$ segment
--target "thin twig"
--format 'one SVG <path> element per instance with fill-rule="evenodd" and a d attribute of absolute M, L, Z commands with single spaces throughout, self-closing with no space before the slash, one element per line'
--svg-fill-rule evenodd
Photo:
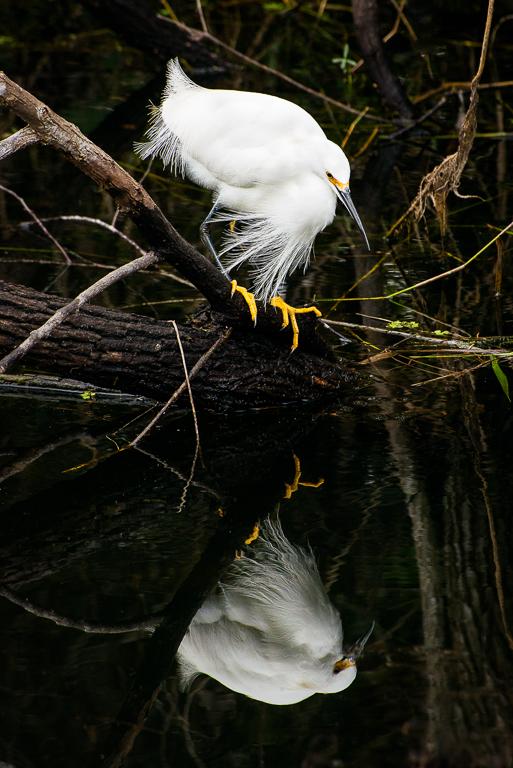
<path fill-rule="evenodd" d="M 177 512 L 181 513 L 185 505 L 189 488 L 193 479 L 198 458 L 201 454 L 201 447 L 197 415 L 196 411 L 184 352 L 177 324 L 174 319 L 172 322 L 175 332 L 184 370 L 185 379 L 187 386 L 194 424 L 196 439 L 195 451 L 189 475 L 183 489 L 178 507 Z"/>
<path fill-rule="evenodd" d="M 513 358 L 513 351 L 509 352 L 502 349 L 490 348 L 484 348 L 476 345 L 482 342 L 482 339 L 473 343 L 422 335 L 385 327 L 373 326 L 343 321 L 323 320 L 324 323 L 329 326 L 337 326 L 359 330 L 389 335 L 398 336 L 406 340 L 428 343 L 430 345 L 456 349 L 466 354 L 478 355 L 490 355 L 507 358 Z"/>
<path fill-rule="evenodd" d="M 44 234 L 55 246 L 63 256 L 64 260 L 69 265 L 73 263 L 66 251 L 63 247 L 50 232 L 49 232 L 35 212 L 30 208 L 22 197 L 12 190 L 0 184 L 0 190 L 1 190 L 15 198 L 29 215 Z"/>
<path fill-rule="evenodd" d="M 424 93 L 412 98 L 412 103 L 417 104 L 439 93 L 447 90 L 452 91 L 470 90 L 473 86 L 471 81 L 451 81 L 443 83 L 436 87 L 427 91 Z M 513 80 L 503 81 L 480 83 L 475 86 L 478 90 L 501 89 L 511 87 L 513 87 Z"/>
<path fill-rule="evenodd" d="M 196 443 L 201 453 L 199 429 L 196 410 L 195 408 L 191 385 L 184 352 L 178 327 L 175 320 L 172 320 L 172 324 L 175 332 L 183 366 L 184 373 L 193 417 L 196 439 Z"/>
<path fill-rule="evenodd" d="M 345 297 L 335 300 L 340 302 L 359 301 L 367 301 L 388 300 L 400 295 L 404 294 L 459 272 L 463 270 L 493 244 L 504 234 L 513 227 L 513 220 L 501 229 L 499 233 L 468 259 L 458 266 L 414 284 L 385 295 L 369 297 Z M 398 225 L 397 221 L 394 228 Z"/>
<path fill-rule="evenodd" d="M 51 621 L 56 625 L 79 630 L 86 633 L 103 634 L 120 634 L 128 632 L 141 631 L 146 631 L 155 629 L 162 617 L 159 613 L 155 615 L 137 622 L 128 622 L 124 624 L 113 625 L 101 624 L 79 620 L 75 620 L 56 613 L 55 611 L 37 606 L 29 600 L 21 596 L 16 592 L 4 586 L 0 588 L 0 595 L 12 603 L 20 607 L 27 612 L 35 616 Z"/>
<path fill-rule="evenodd" d="M 23 358 L 39 341 L 46 338 L 71 315 L 79 311 L 82 306 L 90 301 L 96 296 L 119 281 L 158 262 L 159 258 L 156 253 L 150 252 L 143 256 L 119 267 L 101 278 L 79 294 L 70 302 L 58 310 L 42 325 L 38 328 L 34 329 L 24 341 L 0 360 L 0 373 L 5 373 L 11 365 Z"/>
<path fill-rule="evenodd" d="M 178 479 L 185 483 L 186 483 L 187 479 L 183 473 L 174 466 L 160 457 L 143 448 L 138 444 L 135 449 L 155 462 L 160 466 L 174 474 Z M 204 483 L 194 479 L 191 484 L 218 501 L 221 499 L 220 494 Z"/>
<path fill-rule="evenodd" d="M 200 22 L 201 27 L 204 33 L 209 34 L 209 32 L 204 13 L 202 6 L 201 0 L 196 0 L 196 8 L 197 12 Z"/>
<path fill-rule="evenodd" d="M 157 422 L 166 412 L 170 407 L 187 388 L 187 379 L 185 379 L 155 416 L 148 424 L 127 447 L 136 447 L 139 442 L 145 437 Z M 201 369 L 216 350 L 228 339 L 232 332 L 232 328 L 228 328 L 198 360 L 189 373 L 189 383 Z"/>
<path fill-rule="evenodd" d="M 100 219 L 96 218 L 79 215 L 59 215 L 61 216 L 47 217 L 40 220 L 44 222 L 57 221 L 71 221 L 87 223 L 103 228 L 122 239 L 139 252 L 142 257 L 147 253 L 139 244 L 130 238 L 124 233 L 113 225 L 106 222 Z M 31 222 L 21 222 L 20 226 L 22 226 Z"/>
<path fill-rule="evenodd" d="M 26 126 L 4 139 L 0 141 L 0 161 L 4 160 L 16 152 L 27 147 L 37 143 L 39 140 L 36 133 L 28 126 Z"/>
<path fill-rule="evenodd" d="M 414 120 L 413 124 L 401 128 L 386 137 L 389 140 L 393 140 L 397 138 L 405 133 L 410 131 L 416 127 L 427 119 L 444 105 L 447 100 L 447 96 L 442 96 L 437 103 L 423 114 L 418 119 Z"/>

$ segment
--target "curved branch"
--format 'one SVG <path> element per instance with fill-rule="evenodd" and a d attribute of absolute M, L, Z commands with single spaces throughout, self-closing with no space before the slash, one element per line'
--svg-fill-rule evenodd
<path fill-rule="evenodd" d="M 26 126 L 15 133 L 0 141 L 0 161 L 6 159 L 11 155 L 18 151 L 39 142 L 36 132 L 34 132 L 30 127 Z"/>
<path fill-rule="evenodd" d="M 147 192 L 107 154 L 87 138 L 77 127 L 54 112 L 46 105 L 0 71 L 0 104 L 9 108 L 29 125 L 42 143 L 60 151 L 65 157 L 110 194 L 120 208 L 126 211 L 135 222 L 157 254 L 158 258 L 169 262 L 191 281 L 215 308 L 222 311 L 227 309 L 231 292 L 230 283 L 210 261 L 191 246 L 172 226 Z"/>
<path fill-rule="evenodd" d="M 120 634 L 137 631 L 150 631 L 155 629 L 162 617 L 162 614 L 155 614 L 136 622 L 123 622 L 113 625 L 109 625 L 74 619 L 59 614 L 51 609 L 46 609 L 36 605 L 9 588 L 2 586 L 0 590 L 0 596 L 35 616 L 51 621 L 56 625 L 79 630 L 85 633 L 98 634 Z"/>

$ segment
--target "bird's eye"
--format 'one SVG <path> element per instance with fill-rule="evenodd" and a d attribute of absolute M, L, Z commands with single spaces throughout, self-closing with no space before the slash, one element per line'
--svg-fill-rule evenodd
<path fill-rule="evenodd" d="M 334 665 L 333 672 L 336 675 L 340 673 L 345 667 L 346 665 L 343 663 L 346 661 L 347 657 L 344 656 Z"/>
<path fill-rule="evenodd" d="M 334 178 L 332 174 L 330 172 L 326 172 L 326 174 L 329 179 L 333 179 Z"/>

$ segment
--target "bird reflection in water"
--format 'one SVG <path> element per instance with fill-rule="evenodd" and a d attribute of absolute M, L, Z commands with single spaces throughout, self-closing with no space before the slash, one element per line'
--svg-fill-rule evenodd
<path fill-rule="evenodd" d="M 260 535 L 247 554 L 232 563 L 215 592 L 209 596 L 194 618 L 178 652 L 181 682 L 185 688 L 202 672 L 235 691 L 264 702 L 280 705 L 297 703 L 317 693 L 337 693 L 348 687 L 356 677 L 356 661 L 372 631 L 373 627 L 349 649 L 343 650 L 343 634 L 340 616 L 331 603 L 324 589 L 312 551 L 291 544 L 284 534 L 279 522 L 267 520 L 262 526 Z"/>

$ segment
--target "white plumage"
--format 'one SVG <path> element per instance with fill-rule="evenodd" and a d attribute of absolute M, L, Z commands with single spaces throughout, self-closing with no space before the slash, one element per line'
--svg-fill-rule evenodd
<path fill-rule="evenodd" d="M 188 685 L 199 673 L 205 673 L 231 689 L 252 698 L 273 704 L 294 704 L 316 693 L 336 693 L 348 687 L 356 676 L 355 659 L 366 641 L 366 636 L 355 655 L 344 656 L 341 619 L 324 590 L 312 551 L 291 545 L 279 524 L 266 521 L 257 540 L 251 547 L 249 555 L 233 562 L 216 592 L 209 596 L 194 618 L 178 651 L 181 678 L 184 685 Z"/>
<path fill-rule="evenodd" d="M 246 262 L 250 265 L 255 297 L 265 302 L 278 293 L 288 274 L 302 265 L 306 270 L 316 235 L 333 220 L 338 197 L 352 215 L 366 239 L 364 230 L 349 193 L 350 166 L 342 149 L 327 138 L 319 125 L 305 110 L 286 100 L 268 94 L 202 88 L 187 78 L 176 58 L 168 64 L 167 84 L 160 107 L 154 108 L 147 142 L 136 146 L 143 159 L 156 154 L 178 174 L 186 175 L 199 185 L 214 192 L 214 207 L 204 223 L 203 236 L 214 257 L 220 262 L 204 226 L 215 221 L 237 221 L 234 231 L 228 234 L 219 255 L 229 270 Z"/>

